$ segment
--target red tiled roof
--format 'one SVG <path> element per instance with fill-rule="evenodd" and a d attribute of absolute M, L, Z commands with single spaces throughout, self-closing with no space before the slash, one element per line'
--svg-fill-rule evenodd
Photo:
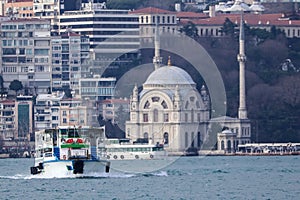
<path fill-rule="evenodd" d="M 177 12 L 176 15 L 178 18 L 207 18 L 207 14 L 203 13 L 187 12 Z"/>
<path fill-rule="evenodd" d="M 153 7 L 146 7 L 148 8 L 144 8 L 136 10 L 129 12 L 132 14 L 174 14 L 175 12 L 170 11 L 157 8 Z"/>
<path fill-rule="evenodd" d="M 300 26 L 300 20 L 289 20 L 285 18 L 282 17 L 282 14 L 278 13 L 276 14 L 246 14 L 244 15 L 244 19 L 245 23 L 250 25 L 253 26 L 273 26 L 271 25 L 280 26 Z M 224 22 L 226 18 L 227 18 L 234 23 L 239 23 L 240 21 L 240 17 L 242 17 L 238 14 L 219 14 L 214 17 L 202 19 L 190 19 L 192 20 L 184 19 L 180 20 L 180 23 L 184 24 L 190 21 L 197 25 L 222 25 Z"/>

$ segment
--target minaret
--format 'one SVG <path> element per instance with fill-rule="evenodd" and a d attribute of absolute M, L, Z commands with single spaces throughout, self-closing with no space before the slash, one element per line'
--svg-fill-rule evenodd
<path fill-rule="evenodd" d="M 245 49 L 244 30 L 243 19 L 243 14 L 241 14 L 240 30 L 239 41 L 239 54 L 237 55 L 237 59 L 239 63 L 239 81 L 239 106 L 238 115 L 239 119 L 247 119 L 246 99 L 245 79 L 245 64 L 246 60 Z"/>
<path fill-rule="evenodd" d="M 156 24 L 155 31 L 155 39 L 154 43 L 155 47 L 155 54 L 153 58 L 153 62 L 155 69 L 155 70 L 159 68 L 161 66 L 162 62 L 162 57 L 160 57 L 160 46 L 159 35 L 158 24 Z"/>

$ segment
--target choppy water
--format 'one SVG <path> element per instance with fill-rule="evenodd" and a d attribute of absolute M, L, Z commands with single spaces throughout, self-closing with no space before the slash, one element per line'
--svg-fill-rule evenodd
<path fill-rule="evenodd" d="M 300 156 L 266 157 L 223 157 L 182 157 L 166 167 L 157 171 L 138 174 L 121 172 L 113 172 L 109 175 L 99 174 L 93 177 L 85 178 L 70 178 L 38 179 L 34 178 L 30 175 L 29 168 L 33 163 L 33 159 L 0 159 L 0 199 L 82 199 L 189 199 L 299 199 L 300 195 Z"/>

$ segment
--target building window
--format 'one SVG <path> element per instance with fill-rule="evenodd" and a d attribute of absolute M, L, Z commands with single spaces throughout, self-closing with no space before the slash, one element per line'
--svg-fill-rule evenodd
<path fill-rule="evenodd" d="M 144 109 L 149 109 L 150 104 L 149 101 L 147 101 L 144 106 Z"/>
<path fill-rule="evenodd" d="M 201 135 L 199 131 L 197 134 L 197 145 L 200 149 L 201 145 Z"/>
<path fill-rule="evenodd" d="M 167 109 L 168 107 L 165 101 L 163 100 L 161 104 L 164 109 Z"/>
<path fill-rule="evenodd" d="M 67 116 L 66 110 L 65 112 L 64 110 L 62 115 L 64 116 Z"/>
<path fill-rule="evenodd" d="M 191 113 L 191 122 L 194 122 L 194 110 L 192 108 Z"/>
<path fill-rule="evenodd" d="M 146 131 L 144 134 L 144 138 L 147 139 L 148 139 L 148 133 Z"/>
<path fill-rule="evenodd" d="M 192 132 L 191 135 L 191 147 L 194 147 L 195 146 L 194 141 L 194 132 Z"/>
<path fill-rule="evenodd" d="M 224 150 L 225 146 L 224 148 L 224 141 L 222 139 L 221 144 L 221 150 Z"/>
<path fill-rule="evenodd" d="M 158 122 L 158 111 L 159 110 L 155 109 L 153 111 L 153 122 Z"/>
<path fill-rule="evenodd" d="M 185 113 L 185 122 L 188 122 L 188 113 Z"/>
<path fill-rule="evenodd" d="M 148 115 L 149 114 L 145 113 L 143 115 L 143 122 L 148 122 Z"/>
<path fill-rule="evenodd" d="M 169 122 L 169 114 L 168 113 L 164 113 L 164 122 Z"/>
<path fill-rule="evenodd" d="M 164 139 L 164 144 L 168 144 L 169 142 L 169 136 L 167 132 L 165 132 L 163 137 Z"/>
<path fill-rule="evenodd" d="M 185 147 L 188 148 L 189 147 L 188 138 L 188 132 L 185 132 Z"/>
<path fill-rule="evenodd" d="M 67 119 L 65 118 L 63 118 L 63 123 L 67 123 Z"/>

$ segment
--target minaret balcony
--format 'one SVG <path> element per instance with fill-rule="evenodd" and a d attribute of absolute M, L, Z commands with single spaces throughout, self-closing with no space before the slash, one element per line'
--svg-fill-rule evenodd
<path fill-rule="evenodd" d="M 247 60 L 245 55 L 242 54 L 238 54 L 237 56 L 237 60 L 240 62 L 246 62 L 246 60 Z"/>

